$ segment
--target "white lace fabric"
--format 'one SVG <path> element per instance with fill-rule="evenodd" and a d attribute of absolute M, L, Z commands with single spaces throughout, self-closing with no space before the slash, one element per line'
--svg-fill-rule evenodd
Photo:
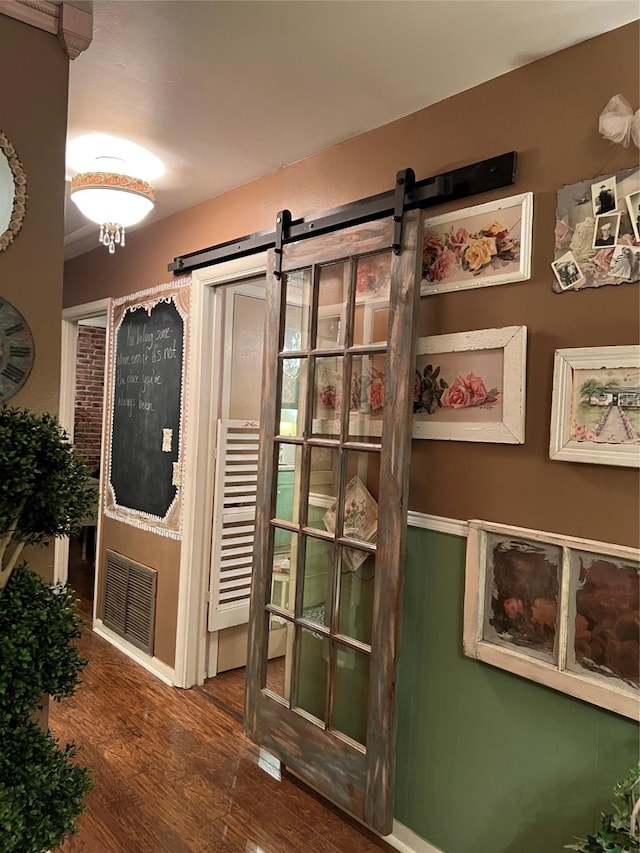
<path fill-rule="evenodd" d="M 629 102 L 620 93 L 612 97 L 600 115 L 599 120 L 599 132 L 604 138 L 628 148 L 631 139 L 636 146 L 640 148 L 640 109 L 634 113 Z"/>

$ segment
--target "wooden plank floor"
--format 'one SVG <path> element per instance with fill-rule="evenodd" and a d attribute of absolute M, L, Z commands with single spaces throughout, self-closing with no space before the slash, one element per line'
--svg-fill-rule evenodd
<path fill-rule="evenodd" d="M 78 607 L 82 614 L 91 618 L 94 592 L 95 558 L 92 540 L 86 551 L 85 560 L 82 559 L 82 549 L 80 539 L 75 536 L 70 538 L 69 543 L 68 581 L 78 597 Z M 84 536 L 89 535 L 85 530 Z"/>
<path fill-rule="evenodd" d="M 50 706 L 50 727 L 63 742 L 75 740 L 80 761 L 93 769 L 96 788 L 87 799 L 87 811 L 78 820 L 79 832 L 58 849 L 67 853 L 292 853 L 370 853 L 391 848 L 285 773 L 279 782 L 258 767 L 259 749 L 244 737 L 236 712 L 202 690 L 180 690 L 166 686 L 87 628 L 81 642 L 83 654 L 90 660 L 75 697 Z"/>
<path fill-rule="evenodd" d="M 242 723 L 244 710 L 245 678 L 245 667 L 220 673 L 214 678 L 207 679 L 202 687 L 196 689 L 203 691 L 208 697 L 224 711 L 228 713 Z M 267 667 L 267 686 L 281 695 L 281 686 L 283 682 L 285 669 L 284 656 L 269 661 Z"/>

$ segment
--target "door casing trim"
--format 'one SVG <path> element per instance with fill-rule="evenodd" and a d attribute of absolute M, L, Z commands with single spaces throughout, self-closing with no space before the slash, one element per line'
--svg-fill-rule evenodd
<path fill-rule="evenodd" d="M 63 309 L 61 324 L 61 347 L 60 392 L 58 420 L 72 442 L 74 437 L 75 396 L 78 325 L 79 320 L 92 318 L 110 313 L 111 298 L 106 298 Z M 54 550 L 54 582 L 66 583 L 68 578 L 69 538 L 65 537 L 55 539 Z M 103 404 L 106 387 L 106 372 L 108 364 L 109 336 L 109 323 L 107 323 L 107 338 L 105 348 L 105 371 L 103 391 Z M 96 533 L 96 554 L 100 543 L 101 529 L 100 511 L 98 511 Z M 105 433 L 104 420 L 106 413 L 103 405 L 102 441 Z M 97 583 L 94 592 L 93 610 L 95 614 Z M 103 478 L 101 469 L 99 493 L 102 493 Z"/>

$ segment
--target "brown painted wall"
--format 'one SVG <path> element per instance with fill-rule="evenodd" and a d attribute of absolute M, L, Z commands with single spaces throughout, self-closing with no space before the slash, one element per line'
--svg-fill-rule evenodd
<path fill-rule="evenodd" d="M 109 549 L 158 571 L 156 601 L 156 614 L 154 638 L 154 655 L 170 666 L 174 666 L 177 618 L 177 606 L 180 554 L 180 543 L 175 540 L 131 527 L 102 515 L 102 539 L 103 547 L 97 556 L 99 577 L 103 577 L 104 567 L 104 550 Z M 102 590 L 100 590 L 97 613 L 101 613 L 102 601 Z"/>
<path fill-rule="evenodd" d="M 536 62 L 386 126 L 360 136 L 130 235 L 126 249 L 109 258 L 100 248 L 67 263 L 65 275 L 65 306 L 111 295 L 123 295 L 167 281 L 166 263 L 177 255 L 273 226 L 277 210 L 289 208 L 295 217 L 310 215 L 392 187 L 397 170 L 411 165 L 419 179 L 513 149 L 519 152 L 518 180 L 515 187 L 472 198 L 470 204 L 531 190 L 535 193 L 533 271 L 530 282 L 423 298 L 420 334 L 435 334 L 519 324 L 529 327 L 526 445 L 518 446 L 428 441 L 413 442 L 410 508 L 460 519 L 479 518 L 632 545 L 638 544 L 638 473 L 629 469 L 550 461 L 548 457 L 553 353 L 557 347 L 627 344 L 638 342 L 639 287 L 630 285 L 557 295 L 551 292 L 555 198 L 558 187 L 636 164 L 639 151 L 606 143 L 597 133 L 598 114 L 612 95 L 620 91 L 636 106 L 639 101 L 637 66 L 639 44 L 637 24 L 632 24 Z M 120 543 L 131 552 L 139 534 L 130 527 Z M 175 619 L 171 608 L 159 610 L 158 619 Z M 165 562 L 161 571 L 177 571 L 177 561 Z"/>
<path fill-rule="evenodd" d="M 68 59 L 54 36 L 0 14 L 0 127 L 15 146 L 26 173 L 28 185 L 27 211 L 21 231 L 6 251 L 0 253 L 0 294 L 15 305 L 29 324 L 35 340 L 35 361 L 32 373 L 23 387 L 11 400 L 11 404 L 38 412 L 58 413 L 63 266 L 64 172 L 67 105 Z M 26 555 L 30 565 L 48 575 L 52 574 L 54 548 L 37 548 Z"/>

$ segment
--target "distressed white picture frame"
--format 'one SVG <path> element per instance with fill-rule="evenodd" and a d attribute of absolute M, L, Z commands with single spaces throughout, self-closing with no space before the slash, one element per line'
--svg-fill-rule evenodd
<path fill-rule="evenodd" d="M 549 455 L 551 459 L 597 464 L 631 467 L 640 467 L 640 443 L 618 444 L 597 443 L 593 441 L 583 441 L 572 438 L 572 411 L 574 370 L 597 370 L 611 368 L 626 368 L 640 370 L 640 345 L 574 348 L 556 350 L 554 362 L 553 385 Z"/>
<path fill-rule="evenodd" d="M 511 326 L 495 329 L 488 329 L 421 338 L 417 341 L 416 355 L 436 355 L 440 353 L 467 352 L 471 353 L 486 350 L 503 349 L 502 419 L 498 422 L 478 423 L 461 418 L 457 423 L 430 422 L 427 414 L 413 414 L 413 438 L 523 444 L 525 439 L 526 356 L 527 326 Z M 460 408 L 461 416 L 465 410 Z"/>
<path fill-rule="evenodd" d="M 635 720 L 640 720 L 640 692 L 614 678 L 606 681 L 598 674 L 585 671 L 578 672 L 568 669 L 570 649 L 573 645 L 573 625 L 575 616 L 575 582 L 572 589 L 571 556 L 574 551 L 585 551 L 613 559 L 622 559 L 637 563 L 640 558 L 638 549 L 472 519 L 468 525 L 467 554 L 466 558 L 463 633 L 463 650 L 465 655 Z M 558 613 L 555 662 L 549 662 L 536 657 L 524 648 L 510 646 L 483 639 L 487 595 L 487 586 L 490 581 L 487 540 L 490 533 L 532 542 L 549 543 L 562 549 L 563 554 L 558 589 Z"/>
<path fill-rule="evenodd" d="M 458 224 L 463 227 L 465 221 L 473 217 L 487 215 L 487 225 L 496 213 L 518 207 L 521 219 L 520 232 L 520 255 L 517 267 L 506 272 L 480 273 L 471 279 L 452 281 L 429 282 L 423 279 L 421 285 L 421 296 L 498 285 L 527 280 L 531 277 L 532 231 L 533 215 L 533 192 L 525 193 L 450 212 L 424 221 L 424 230 L 445 225 L 454 228 Z"/>

